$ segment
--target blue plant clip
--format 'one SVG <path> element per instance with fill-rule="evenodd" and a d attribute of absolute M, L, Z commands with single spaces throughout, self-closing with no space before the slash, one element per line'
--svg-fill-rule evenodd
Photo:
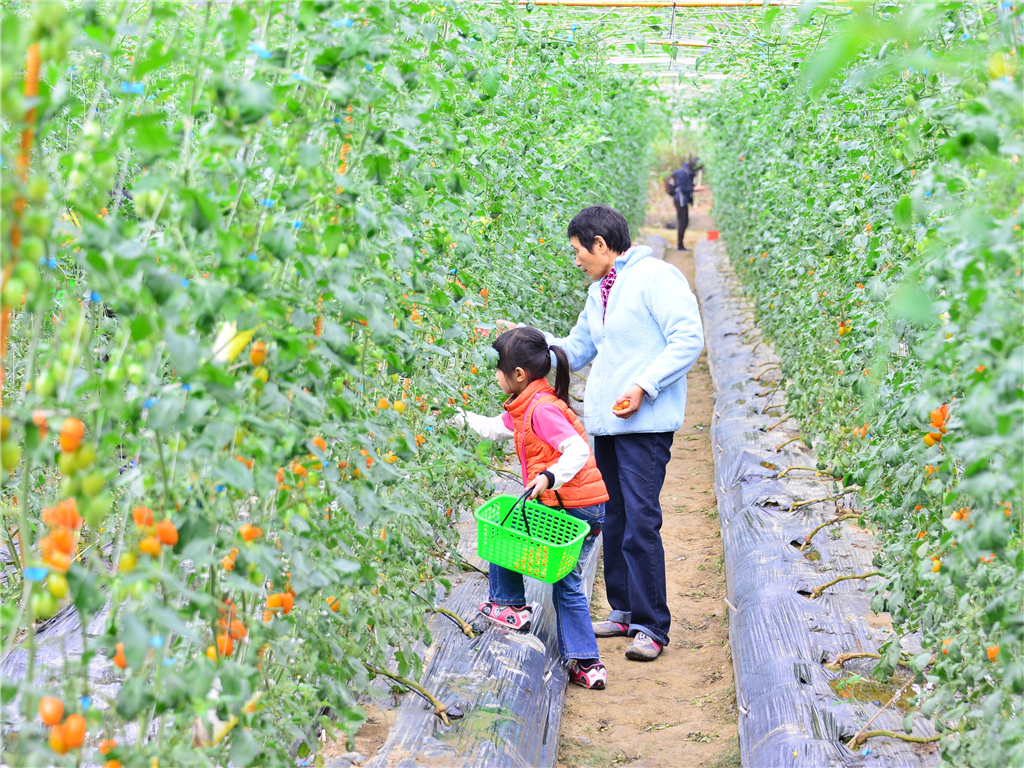
<path fill-rule="evenodd" d="M 42 582 L 46 577 L 48 573 L 48 569 L 44 567 L 32 567 L 24 569 L 24 577 L 31 582 Z"/>

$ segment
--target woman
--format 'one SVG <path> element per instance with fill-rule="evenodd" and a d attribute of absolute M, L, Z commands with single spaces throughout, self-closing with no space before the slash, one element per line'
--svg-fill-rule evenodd
<path fill-rule="evenodd" d="M 652 256 L 649 247 L 632 245 L 627 222 L 620 213 L 606 206 L 592 206 L 578 213 L 569 224 L 568 235 L 576 254 L 576 265 L 593 281 L 578 321 L 565 339 L 544 334 L 550 345 L 564 348 L 573 371 L 593 363 L 587 382 L 584 413 L 587 431 L 594 439 L 596 460 L 609 492 L 604 525 L 604 569 L 607 599 L 613 610 L 607 620 L 593 624 L 598 637 L 633 636 L 625 657 L 643 662 L 656 659 L 669 641 L 670 615 L 667 604 L 664 552 L 660 534 L 662 519 L 660 498 L 674 432 L 682 426 L 685 414 L 686 374 L 704 347 L 698 304 L 681 272 Z"/>

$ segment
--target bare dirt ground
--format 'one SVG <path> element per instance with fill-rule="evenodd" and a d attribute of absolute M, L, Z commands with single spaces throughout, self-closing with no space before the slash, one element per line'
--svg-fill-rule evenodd
<path fill-rule="evenodd" d="M 570 685 L 560 730 L 559 768 L 596 768 L 617 765 L 718 768 L 740 767 L 732 666 L 728 643 L 728 619 L 720 533 L 714 490 L 714 470 L 709 431 L 713 408 L 713 393 L 706 357 L 703 353 L 689 374 L 686 424 L 675 436 L 666 482 L 661 498 L 664 515 L 662 534 L 665 547 L 669 605 L 673 616 L 670 645 L 655 663 L 630 662 L 622 655 L 628 642 L 624 637 L 598 640 L 610 679 L 605 691 L 591 691 Z M 663 226 L 676 218 L 670 198 L 654 189 L 645 234 L 662 235 L 674 247 L 676 232 Z M 684 244 L 690 248 L 713 226 L 708 215 L 711 201 L 709 193 L 698 193 Z M 679 268 L 693 286 L 693 253 L 668 249 L 665 260 Z M 591 610 L 596 619 L 606 617 L 608 609 L 599 570 Z"/>

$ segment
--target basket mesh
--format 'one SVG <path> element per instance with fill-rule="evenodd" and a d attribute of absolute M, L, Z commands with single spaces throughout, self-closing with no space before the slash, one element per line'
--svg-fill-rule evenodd
<path fill-rule="evenodd" d="M 577 562 L 584 539 L 589 532 L 589 526 L 584 522 L 565 513 L 531 501 L 525 502 L 529 533 L 523 520 L 522 507 L 514 496 L 498 496 L 481 506 L 475 513 L 478 524 L 478 555 L 484 560 L 548 583 L 554 583 L 569 573 Z M 502 526 L 501 522 L 514 504 L 516 508 Z"/>

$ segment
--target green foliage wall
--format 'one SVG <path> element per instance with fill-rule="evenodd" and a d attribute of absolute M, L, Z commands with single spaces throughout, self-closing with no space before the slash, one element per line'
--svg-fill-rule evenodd
<path fill-rule="evenodd" d="M 383 1 L 377 2 L 148 3 L 6 4 L 2 30 L 4 315 L 10 319 L 4 386 L 4 536 L 9 548 L 25 547 L 29 569 L 10 570 L 2 604 L 4 651 L 22 638 L 34 658 L 33 628 L 57 607 L 67 586 L 53 551 L 54 505 L 74 499 L 87 524 L 74 531 L 69 595 L 88 623 L 110 604 L 102 630 L 45 690 L 4 680 L 4 702 L 19 694 L 25 720 L 5 734 L 4 760 L 13 765 L 72 764 L 78 751 L 56 758 L 33 710 L 40 694 L 61 695 L 70 714 L 91 691 L 85 665 L 97 654 L 115 659 L 113 700 L 85 710 L 90 732 L 83 759 L 99 762 L 94 739 L 101 734 L 125 742 L 111 755 L 128 764 L 281 764 L 314 748 L 313 719 L 328 706 L 351 733 L 364 717 L 354 697 L 368 682 L 364 661 L 381 667 L 390 648 L 398 674 L 420 676 L 414 642 L 429 639 L 422 600 L 451 571 L 455 513 L 488 491 L 488 446 L 473 451 L 447 422 L 457 405 L 492 412 L 501 399 L 491 374 L 493 318 L 510 317 L 566 328 L 582 302 L 584 284 L 570 257 L 564 228 L 578 208 L 598 201 L 620 207 L 635 226 L 643 216 L 651 142 L 665 119 L 645 86 L 611 68 L 595 36 L 554 37 L 515 6 Z M 225 632 L 226 601 L 233 601 L 247 634 L 230 653 L 213 648 Z M 60 451 L 56 436 L 73 417 L 85 423 L 84 447 Z M 154 540 L 142 506 L 175 526 L 177 544 Z M 38 98 L 25 92 L 33 43 L 41 61 Z M 25 129 L 36 130 L 29 155 L 21 151 Z M 129 724 L 148 735 L 132 745 Z"/>
<path fill-rule="evenodd" d="M 845 485 L 863 485 L 869 523 L 878 527 L 877 566 L 887 577 L 871 603 L 876 611 L 891 611 L 899 636 L 920 630 L 925 650 L 912 665 L 929 682 L 917 703 L 940 729 L 943 760 L 951 765 L 1002 766 L 1024 762 L 1022 573 L 1021 526 L 1024 454 L 1022 283 L 1022 135 L 1024 131 L 1019 4 L 925 3 L 890 5 L 886 14 L 864 7 L 822 32 L 820 14 L 809 29 L 793 22 L 772 45 L 718 57 L 738 78 L 705 103 L 709 123 L 708 166 L 715 195 L 715 213 L 734 263 L 758 309 L 759 321 L 782 359 L 790 411 L 799 418 L 822 458 Z M 887 679 L 898 659 L 899 638 L 885 645 L 876 675 Z"/>

